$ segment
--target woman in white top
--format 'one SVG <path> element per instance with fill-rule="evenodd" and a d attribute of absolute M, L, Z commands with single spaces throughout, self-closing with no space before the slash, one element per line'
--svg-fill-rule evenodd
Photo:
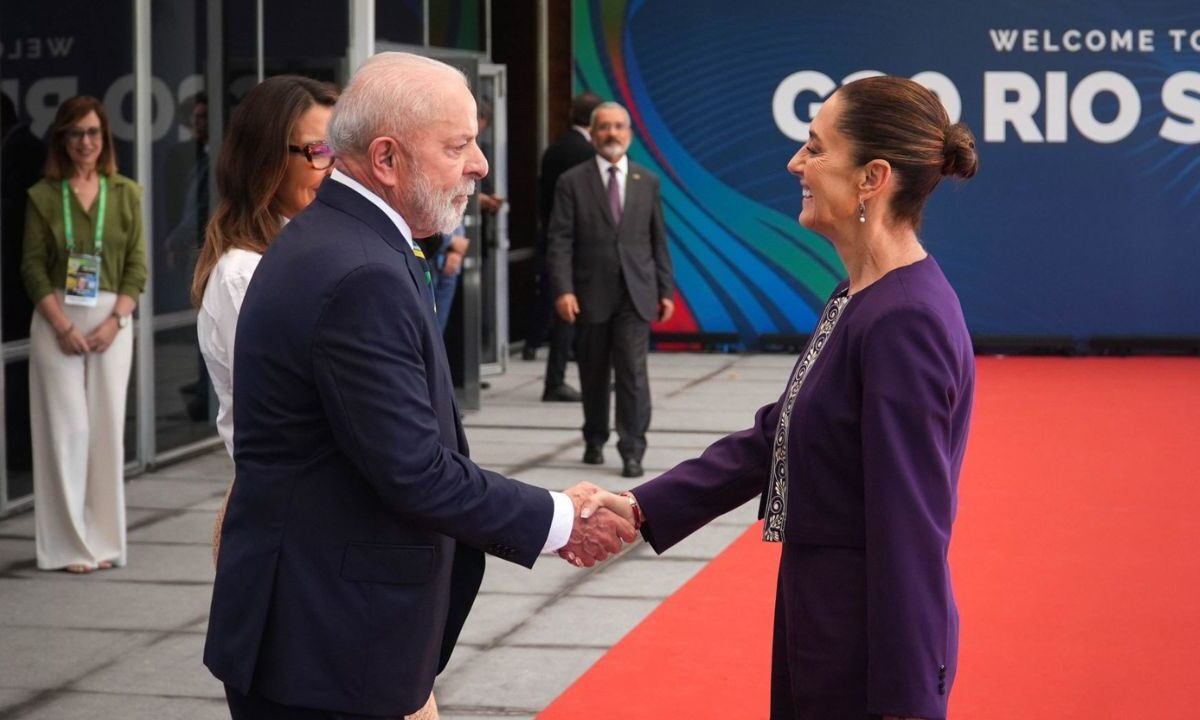
<path fill-rule="evenodd" d="M 199 345 L 219 403 L 217 427 L 231 457 L 233 453 L 233 370 L 235 330 L 242 300 L 259 261 L 281 226 L 311 203 L 320 184 L 332 171 L 333 156 L 325 141 L 327 124 L 339 91 L 334 86 L 299 76 L 285 75 L 268 78 L 247 93 L 234 112 L 217 164 L 218 202 L 206 229 L 204 244 L 198 257 L 191 292 L 192 303 L 199 308 L 197 323 Z M 223 506 L 214 529 L 214 560 L 224 511 Z"/>

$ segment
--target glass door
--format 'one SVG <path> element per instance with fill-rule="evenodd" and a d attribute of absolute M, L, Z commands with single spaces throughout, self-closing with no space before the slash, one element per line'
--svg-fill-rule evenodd
<path fill-rule="evenodd" d="M 476 96 L 478 101 L 480 130 L 479 143 L 490 165 L 488 177 L 481 183 L 481 204 L 486 203 L 481 217 L 481 375 L 502 374 L 507 368 L 509 332 L 508 299 L 509 242 L 508 223 L 509 219 L 507 158 L 506 68 L 502 65 L 480 64 Z"/>

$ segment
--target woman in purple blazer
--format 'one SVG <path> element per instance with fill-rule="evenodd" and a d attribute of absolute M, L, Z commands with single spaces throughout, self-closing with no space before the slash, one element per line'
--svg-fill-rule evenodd
<path fill-rule="evenodd" d="M 971 178 L 978 167 L 974 139 L 965 124 L 952 124 L 935 94 L 905 78 L 875 77 L 847 84 L 830 97 L 812 122 L 810 138 L 788 165 L 800 180 L 803 202 L 799 223 L 831 240 L 849 276 L 835 289 L 779 400 L 758 410 L 753 426 L 716 442 L 701 455 L 622 495 L 598 494 L 592 499 L 639 522 L 645 538 L 659 554 L 714 518 L 761 494 L 765 541 L 783 542 L 776 600 L 771 699 L 771 719 L 832 720 L 878 718 L 944 718 L 956 670 L 958 623 L 947 556 L 973 397 L 974 355 L 957 296 L 917 235 L 923 203 L 944 175 Z"/>

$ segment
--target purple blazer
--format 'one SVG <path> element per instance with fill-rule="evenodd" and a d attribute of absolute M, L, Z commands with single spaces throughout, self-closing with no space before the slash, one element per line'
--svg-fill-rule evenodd
<path fill-rule="evenodd" d="M 883 714 L 943 719 L 956 668 L 958 623 L 947 559 L 959 475 L 967 439 L 974 384 L 974 354 L 958 300 L 933 257 L 893 271 L 852 297 L 795 399 L 787 435 L 788 495 L 776 614 L 771 718 L 862 718 Z M 712 519 L 764 492 L 785 391 L 779 400 L 758 410 L 753 426 L 716 442 L 703 453 L 633 490 L 647 518 L 642 533 L 657 553 L 663 552 Z M 832 297 L 846 292 L 843 282 Z"/>

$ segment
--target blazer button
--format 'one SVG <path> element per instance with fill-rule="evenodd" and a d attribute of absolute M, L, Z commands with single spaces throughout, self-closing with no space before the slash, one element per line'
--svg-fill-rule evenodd
<path fill-rule="evenodd" d="M 945 687 L 944 683 L 939 683 L 938 688 L 938 694 L 940 695 L 944 695 L 945 693 Z"/>

